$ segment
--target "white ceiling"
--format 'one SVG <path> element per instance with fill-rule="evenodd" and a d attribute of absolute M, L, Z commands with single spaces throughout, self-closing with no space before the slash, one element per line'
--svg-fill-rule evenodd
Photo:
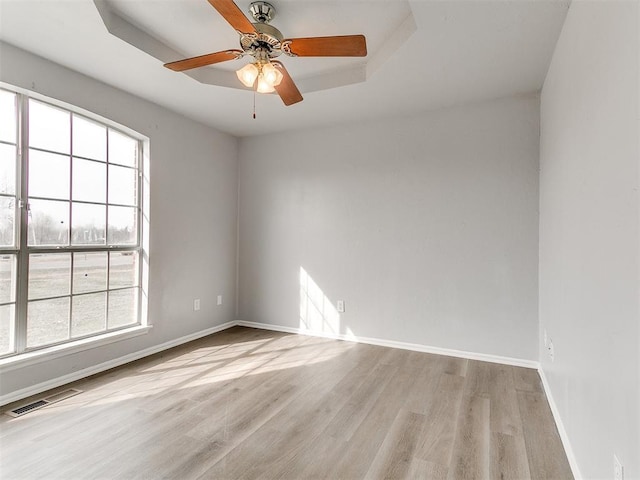
<path fill-rule="evenodd" d="M 108 32 L 93 0 L 0 0 L 0 39 L 231 134 L 245 136 L 387 116 L 394 116 L 486 99 L 536 91 L 541 88 L 570 0 L 439 0 L 383 0 L 270 0 L 278 11 L 273 23 L 287 37 L 363 34 L 367 37 L 369 54 L 366 59 L 281 58 L 305 95 L 303 102 L 286 108 L 276 95 L 257 95 L 257 119 L 252 119 L 253 95 L 250 91 L 202 83 L 186 75 L 165 69 L 161 61 Z M 205 0 L 108 0 L 108 6 L 131 25 L 182 55 L 191 56 L 239 47 L 237 34 Z M 247 61 L 241 60 L 199 70 L 225 76 Z M 350 85 L 321 90 L 329 78 L 349 78 Z M 237 0 L 239 7 L 245 12 L 251 0 Z M 402 32 L 412 34 L 402 43 Z"/>

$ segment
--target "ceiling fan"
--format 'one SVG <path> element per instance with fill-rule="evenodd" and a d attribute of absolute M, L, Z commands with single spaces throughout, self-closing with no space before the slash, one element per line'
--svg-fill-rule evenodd
<path fill-rule="evenodd" d="M 175 71 L 182 71 L 249 56 L 253 57 L 253 61 L 236 72 L 239 79 L 245 86 L 256 89 L 258 93 L 269 93 L 276 91 L 286 106 L 300 102 L 304 99 L 282 62 L 273 59 L 283 54 L 293 57 L 362 57 L 367 55 L 366 40 L 363 35 L 354 35 L 319 37 L 293 38 L 286 39 L 278 29 L 269 24 L 275 14 L 275 8 L 267 1 L 255 1 L 250 4 L 250 11 L 255 22 L 250 22 L 233 0 L 207 0 L 238 33 L 242 50 L 232 49 L 198 56 L 168 63 L 163 66 Z"/>

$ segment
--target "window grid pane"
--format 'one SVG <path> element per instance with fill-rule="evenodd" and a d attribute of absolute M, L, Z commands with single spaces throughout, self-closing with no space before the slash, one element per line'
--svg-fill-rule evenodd
<path fill-rule="evenodd" d="M 73 130 L 72 135 L 73 155 L 80 157 L 102 161 L 106 160 L 106 143 L 107 138 L 106 127 L 98 123 L 74 114 L 73 117 Z"/>
<path fill-rule="evenodd" d="M 6 142 L 14 144 L 17 142 L 17 96 L 15 93 L 0 89 L 0 141 Z"/>
<path fill-rule="evenodd" d="M 112 252 L 109 252 L 109 289 L 115 289 L 138 286 L 139 280 L 139 257 L 138 252 L 133 251 L 121 252 Z"/>
<path fill-rule="evenodd" d="M 31 99 L 29 101 L 29 146 L 53 152 L 66 154 L 70 154 L 71 134 L 70 112 L 54 106 Z"/>
<path fill-rule="evenodd" d="M 72 206 L 72 216 L 73 220 L 72 231 L 72 245 L 105 245 L 106 209 L 104 205 L 100 205 L 74 202 Z"/>
<path fill-rule="evenodd" d="M 100 162 L 81 159 L 73 157 L 73 183 L 72 196 L 74 201 L 84 201 L 98 203 L 106 203 L 106 196 L 107 174 L 106 164 Z"/>
<path fill-rule="evenodd" d="M 71 253 L 53 253 L 51 254 L 31 254 L 29 257 L 29 277 L 28 296 L 29 300 L 65 296 L 70 294 L 71 276 Z"/>
<path fill-rule="evenodd" d="M 75 338 L 103 332 L 106 330 L 107 292 L 101 292 L 95 293 L 73 296 L 72 320 L 71 325 L 71 337 Z"/>
<path fill-rule="evenodd" d="M 112 291 L 109 292 L 108 311 L 108 329 L 118 328 L 123 326 L 135 324 L 138 313 L 138 288 L 125 289 Z"/>
<path fill-rule="evenodd" d="M 60 201 L 33 199 L 29 199 L 28 226 L 28 246 L 64 246 L 69 244 L 69 201 Z"/>
<path fill-rule="evenodd" d="M 16 243 L 16 198 L 12 196 L 6 196 L 0 195 L 0 247 L 14 247 Z"/>
<path fill-rule="evenodd" d="M 70 336 L 70 296 L 46 300 L 30 301 L 28 305 L 27 330 L 27 348 L 43 346 L 68 340 Z"/>
<path fill-rule="evenodd" d="M 137 170 L 135 169 L 113 165 L 109 165 L 109 204 L 127 205 L 136 206 L 137 204 L 138 179 Z"/>
<path fill-rule="evenodd" d="M 73 294 L 86 293 L 104 291 L 107 289 L 107 262 L 108 252 L 75 252 L 73 258 L 74 258 L 73 267 Z"/>
<path fill-rule="evenodd" d="M 15 344 L 14 340 L 15 336 L 15 303 L 9 304 L 0 306 L 0 355 L 4 355 L 12 353 L 15 351 Z"/>
<path fill-rule="evenodd" d="M 64 155 L 45 152 L 34 149 L 29 149 L 29 160 L 28 189 L 30 197 L 49 198 L 54 199 L 69 200 L 70 172 L 70 160 L 68 156 Z"/>
<path fill-rule="evenodd" d="M 10 303 L 14 303 L 16 299 L 17 261 L 17 255 L 6 254 L 8 255 L 0 255 L 0 305 Z"/>
<path fill-rule="evenodd" d="M 15 145 L 0 143 L 0 194 L 15 195 L 17 190 L 16 185 L 16 179 L 17 149 Z"/>
<path fill-rule="evenodd" d="M 122 133 L 112 129 L 109 129 L 108 134 L 108 159 L 109 163 L 132 167 L 138 167 L 139 146 L 139 142 L 136 140 Z"/>

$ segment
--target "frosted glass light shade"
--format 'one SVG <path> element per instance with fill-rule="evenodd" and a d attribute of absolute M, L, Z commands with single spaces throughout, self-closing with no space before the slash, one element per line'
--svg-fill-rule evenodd
<path fill-rule="evenodd" d="M 275 90 L 274 86 L 267 81 L 264 77 L 263 75 L 260 75 L 258 79 L 257 90 L 258 93 L 270 93 L 275 91 Z"/>
<path fill-rule="evenodd" d="M 259 71 L 255 64 L 250 63 L 246 65 L 242 68 L 236 71 L 236 75 L 243 85 L 250 88 L 254 85 L 256 78 L 258 77 Z"/>
<path fill-rule="evenodd" d="M 270 63 L 267 64 L 262 67 L 262 75 L 265 81 L 270 85 L 274 86 L 278 86 L 281 82 L 283 78 L 283 74 Z"/>

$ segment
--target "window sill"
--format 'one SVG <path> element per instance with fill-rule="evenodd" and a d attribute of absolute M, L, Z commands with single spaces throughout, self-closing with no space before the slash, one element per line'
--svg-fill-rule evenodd
<path fill-rule="evenodd" d="M 104 345 L 146 334 L 152 327 L 150 324 L 145 326 L 136 326 L 126 329 L 107 333 L 99 336 L 87 338 L 75 341 L 9 357 L 0 360 L 0 374 L 5 372 L 51 360 Z"/>

